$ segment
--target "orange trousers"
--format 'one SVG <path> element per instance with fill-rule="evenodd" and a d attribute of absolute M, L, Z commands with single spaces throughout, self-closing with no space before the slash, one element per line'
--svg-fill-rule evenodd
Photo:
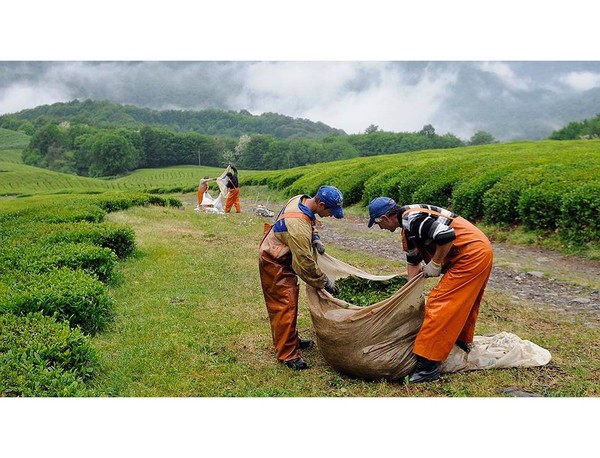
<path fill-rule="evenodd" d="M 300 287 L 298 283 L 298 277 L 289 266 L 276 261 L 267 253 L 260 252 L 259 259 L 259 270 L 262 288 L 269 317 L 273 341 L 278 361 L 289 361 L 300 357 L 299 340 L 297 329 L 298 301 Z"/>
<path fill-rule="evenodd" d="M 208 189 L 208 185 L 203 185 L 198 187 L 198 194 L 197 198 L 198 202 L 198 206 L 200 206 L 201 205 L 203 200 L 204 194 Z"/>
<path fill-rule="evenodd" d="M 473 226 L 475 230 L 472 234 L 473 240 L 458 247 L 457 253 L 447 260 L 450 264 L 450 268 L 442 277 L 438 284 L 430 293 L 425 306 L 425 317 L 414 344 L 413 353 L 434 361 L 445 361 L 457 339 L 469 344 L 473 342 L 476 321 L 478 316 L 481 301 L 492 269 L 493 253 L 491 244 L 482 232 Z"/>
<path fill-rule="evenodd" d="M 235 189 L 230 189 L 227 196 L 225 207 L 225 209 L 224 209 L 226 213 L 230 212 L 231 209 L 233 205 L 235 205 L 236 211 L 238 214 L 241 210 L 241 208 L 239 196 L 239 188 L 233 188 Z"/>

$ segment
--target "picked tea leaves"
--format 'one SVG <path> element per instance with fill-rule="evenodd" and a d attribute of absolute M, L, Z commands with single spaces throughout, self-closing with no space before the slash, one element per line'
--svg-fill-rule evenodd
<path fill-rule="evenodd" d="M 398 276 L 388 280 L 382 281 L 377 281 L 365 279 L 353 276 L 349 276 L 341 279 L 336 280 L 336 284 L 339 288 L 340 292 L 335 297 L 357 306 L 368 306 L 386 299 L 394 294 L 408 282 L 407 276 Z"/>

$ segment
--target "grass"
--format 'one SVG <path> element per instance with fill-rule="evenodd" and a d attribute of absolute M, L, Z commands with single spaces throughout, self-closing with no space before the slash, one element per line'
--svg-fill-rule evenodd
<path fill-rule="evenodd" d="M 486 292 L 477 329 L 478 335 L 509 331 L 551 350 L 553 361 L 543 368 L 480 371 L 449 375 L 440 383 L 421 386 L 404 386 L 394 383 L 357 380 L 333 371 L 315 348 L 303 352 L 312 369 L 299 374 L 277 364 L 274 357 L 268 320 L 258 277 L 257 254 L 264 220 L 249 213 L 220 215 L 194 213 L 195 195 L 183 194 L 189 204 L 182 210 L 158 207 L 137 208 L 110 214 L 107 219 L 128 225 L 136 231 L 138 254 L 120 264 L 120 282 L 110 288 L 117 303 L 117 317 L 113 327 L 93 339 L 105 370 L 96 382 L 99 390 L 109 396 L 134 397 L 369 397 L 496 397 L 506 388 L 515 387 L 544 396 L 561 397 L 587 397 L 600 395 L 598 345 L 599 329 L 587 327 L 583 318 L 559 314 L 555 310 L 512 305 L 508 295 Z M 10 207 L 19 206 L 21 200 L 8 197 L 35 194 L 44 199 L 59 199 L 61 193 L 87 193 L 107 189 L 140 190 L 156 188 L 195 188 L 201 175 L 218 176 L 222 169 L 186 166 L 163 169 L 140 169 L 125 177 L 103 180 L 68 175 L 23 165 L 17 149 L 23 147 L 24 138 L 0 138 L 0 193 Z M 375 257 L 328 244 L 328 252 L 342 260 L 372 273 L 389 273 L 404 269 L 403 263 Z M 245 186 L 247 201 L 267 204 L 276 211 L 285 199 L 282 191 L 271 190 L 263 186 Z M 302 288 L 298 328 L 302 335 L 315 338 L 305 295 Z M 513 232 L 517 243 L 541 243 L 545 238 Z M 365 215 L 365 208 L 358 205 L 345 210 L 348 215 Z M 363 236 L 376 239 L 384 236 L 380 231 L 369 231 Z M 260 173 L 243 171 L 245 178 Z"/>
<path fill-rule="evenodd" d="M 8 129 L 0 128 L 0 150 L 20 150 L 25 148 L 29 143 L 31 137 L 21 132 L 12 131 Z"/>
<path fill-rule="evenodd" d="M 134 227 L 138 242 L 139 254 L 122 264 L 122 283 L 111 290 L 119 308 L 114 327 L 93 340 L 105 368 L 104 374 L 97 380 L 98 388 L 109 395 L 131 397 L 501 397 L 503 389 L 514 387 L 543 396 L 558 397 L 587 397 L 600 395 L 600 363 L 598 357 L 599 329 L 586 327 L 584 320 L 568 315 L 559 315 L 554 310 L 512 305 L 508 295 L 486 293 L 477 329 L 477 335 L 508 331 L 549 349 L 554 358 L 547 366 L 539 368 L 479 371 L 447 375 L 441 383 L 409 386 L 386 382 L 371 382 L 350 378 L 331 369 L 316 349 L 305 350 L 304 355 L 312 368 L 301 373 L 290 371 L 275 361 L 266 311 L 258 277 L 257 250 L 264 220 L 249 213 L 221 215 L 198 214 L 189 205 L 183 210 L 147 207 L 110 214 L 108 219 Z M 404 265 L 327 245 L 331 254 L 368 271 L 379 272 L 382 266 L 397 272 Z M 315 337 L 303 288 L 297 328 L 304 337 Z"/>

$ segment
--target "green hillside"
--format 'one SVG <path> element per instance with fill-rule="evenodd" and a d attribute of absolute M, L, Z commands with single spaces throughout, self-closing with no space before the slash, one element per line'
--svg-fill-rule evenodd
<path fill-rule="evenodd" d="M 289 196 L 304 192 L 312 195 L 323 183 L 338 186 L 343 192 L 346 205 L 358 204 L 364 206 L 374 198 L 382 195 L 391 197 L 401 204 L 428 203 L 448 208 L 469 219 L 506 226 L 521 225 L 528 229 L 558 231 L 570 242 L 578 244 L 600 240 L 600 140 L 580 140 L 576 141 L 548 141 L 511 143 L 459 148 L 448 151 L 433 150 L 355 159 L 286 170 L 260 173 L 242 182 L 244 184 L 266 185 L 275 189 L 281 189 Z"/>
<path fill-rule="evenodd" d="M 157 110 L 103 101 L 86 100 L 82 102 L 74 100 L 66 103 L 61 102 L 20 111 L 16 113 L 0 116 L 0 125 L 13 128 L 28 123 L 35 123 L 40 119 L 57 123 L 66 121 L 105 127 L 116 127 L 138 128 L 142 126 L 162 126 L 179 132 L 192 131 L 209 135 L 220 135 L 236 138 L 244 134 L 256 133 L 267 134 L 280 138 L 318 138 L 328 134 L 346 135 L 343 130 L 330 127 L 322 123 L 273 113 L 255 115 L 243 110 L 239 112 L 210 109 L 197 111 L 185 110 Z"/>
<path fill-rule="evenodd" d="M 0 162 L 22 163 L 22 151 L 29 143 L 31 137 L 21 132 L 0 128 Z"/>
<path fill-rule="evenodd" d="M 0 155 L 0 196 L 10 196 L 35 194 L 74 193 L 78 192 L 85 193 L 115 189 L 114 183 L 107 181 L 50 171 L 13 162 L 3 161 Z"/>
<path fill-rule="evenodd" d="M 8 150 L 23 149 L 28 145 L 30 140 L 30 136 L 23 133 L 7 129 L 1 128 L 0 126 L 0 151 L 4 150 Z"/>
<path fill-rule="evenodd" d="M 432 150 L 331 162 L 277 171 L 240 171 L 241 185 L 267 186 L 289 196 L 301 193 L 313 194 L 324 183 L 338 186 L 344 194 L 346 206 L 356 205 L 364 212 L 369 201 L 380 195 L 390 196 L 400 203 L 427 203 L 446 207 L 469 219 L 503 227 L 519 226 L 527 230 L 539 230 L 559 234 L 567 243 L 579 246 L 600 240 L 600 140 L 555 141 L 547 140 L 466 147 L 449 150 Z M 194 192 L 199 178 L 205 175 L 216 177 L 222 172 L 221 168 L 190 166 L 150 169 L 139 169 L 127 176 L 111 180 L 94 179 L 53 172 L 8 161 L 0 150 L 0 195 L 43 194 L 65 192 L 96 192 L 109 189 L 161 193 Z"/>

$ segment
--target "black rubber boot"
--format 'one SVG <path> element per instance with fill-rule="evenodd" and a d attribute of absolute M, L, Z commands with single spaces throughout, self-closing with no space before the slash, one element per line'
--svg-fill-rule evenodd
<path fill-rule="evenodd" d="M 304 361 L 302 357 L 297 358 L 289 361 L 285 361 L 284 364 L 288 367 L 295 370 L 303 370 L 308 368 L 308 364 Z"/>
<path fill-rule="evenodd" d="M 299 348 L 302 349 L 306 349 L 311 347 L 314 345 L 314 341 L 311 339 L 307 339 L 300 337 L 299 340 Z"/>
<path fill-rule="evenodd" d="M 418 383 L 434 381 L 440 379 L 440 363 L 436 361 L 432 361 L 422 357 L 416 354 L 417 359 L 417 363 L 414 371 L 410 374 L 408 379 L 408 383 Z"/>
<path fill-rule="evenodd" d="M 467 353 L 469 353 L 471 350 L 471 345 L 464 342 L 460 340 L 457 340 L 455 344 L 457 346 Z"/>

